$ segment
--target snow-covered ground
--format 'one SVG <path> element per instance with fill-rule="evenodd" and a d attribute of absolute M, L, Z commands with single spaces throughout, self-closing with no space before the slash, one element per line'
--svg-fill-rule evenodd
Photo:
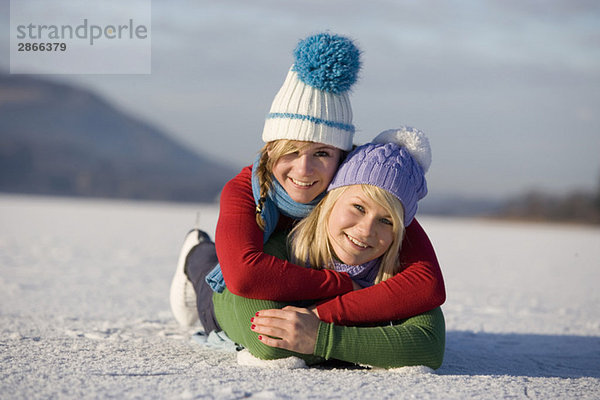
<path fill-rule="evenodd" d="M 600 229 L 576 226 L 522 224 L 463 219 L 419 218 L 435 245 L 445 276 L 448 296 L 444 308 L 447 324 L 447 345 L 444 366 L 434 373 L 413 369 L 384 370 L 326 369 L 271 370 L 237 365 L 234 354 L 212 351 L 190 341 L 188 332 L 180 330 L 171 316 L 168 301 L 169 285 L 181 243 L 200 210 L 200 226 L 212 234 L 217 216 L 217 207 L 150 203 L 0 196 L 0 399 L 62 398 L 267 399 L 430 398 L 590 398 L 600 399 Z"/>

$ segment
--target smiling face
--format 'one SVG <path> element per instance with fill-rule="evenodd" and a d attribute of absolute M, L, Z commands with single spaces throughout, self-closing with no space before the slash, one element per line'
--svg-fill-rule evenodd
<path fill-rule="evenodd" d="M 335 203 L 327 219 L 328 236 L 332 249 L 339 260 L 346 264 L 357 265 L 365 263 L 383 255 L 390 247 L 396 234 L 394 227 L 394 219 L 389 209 L 384 207 L 365 192 L 360 185 L 347 186 Z"/>
<path fill-rule="evenodd" d="M 274 176 L 294 201 L 301 203 L 308 203 L 315 199 L 318 195 L 325 191 L 332 179 L 338 167 L 342 154 L 342 150 L 328 145 L 309 142 L 299 142 L 293 142 L 295 150 L 285 154 L 278 158 L 274 164 L 272 170 Z M 271 150 L 268 155 L 271 157 Z"/>

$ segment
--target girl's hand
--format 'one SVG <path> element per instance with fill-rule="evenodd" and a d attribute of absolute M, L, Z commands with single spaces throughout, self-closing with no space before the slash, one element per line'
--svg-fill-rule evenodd
<path fill-rule="evenodd" d="M 251 329 L 260 335 L 258 340 L 267 345 L 273 347 L 281 348 L 304 354 L 312 354 L 315 347 L 319 324 L 319 319 L 310 309 L 287 306 L 282 309 L 261 310 L 257 314 L 251 321 Z"/>

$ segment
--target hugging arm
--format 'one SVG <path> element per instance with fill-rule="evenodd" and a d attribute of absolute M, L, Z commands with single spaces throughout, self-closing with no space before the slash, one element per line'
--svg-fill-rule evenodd
<path fill-rule="evenodd" d="M 251 184 L 251 168 L 247 167 L 226 185 L 221 195 L 221 209 L 217 226 L 215 242 L 224 278 L 230 291 L 243 297 L 281 301 L 330 299 L 319 304 L 317 308 L 321 321 L 345 325 L 354 325 L 402 319 L 425 312 L 441 305 L 445 300 L 445 291 L 443 277 L 433 248 L 425 232 L 416 219 L 407 228 L 401 251 L 401 271 L 393 277 L 375 286 L 357 291 L 352 291 L 354 285 L 348 275 L 330 270 L 315 270 L 302 267 L 267 254 L 263 250 L 263 233 L 256 223 Z"/>

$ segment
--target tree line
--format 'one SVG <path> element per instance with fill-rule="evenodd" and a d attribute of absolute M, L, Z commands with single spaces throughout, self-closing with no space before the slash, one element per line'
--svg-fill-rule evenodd
<path fill-rule="evenodd" d="M 541 191 L 534 190 L 510 200 L 501 207 L 497 215 L 504 218 L 540 221 L 571 222 L 575 223 L 600 224 L 600 179 L 598 179 L 598 184 L 596 190 L 586 191 L 580 190 L 571 192 L 561 196 L 549 194 Z"/>

